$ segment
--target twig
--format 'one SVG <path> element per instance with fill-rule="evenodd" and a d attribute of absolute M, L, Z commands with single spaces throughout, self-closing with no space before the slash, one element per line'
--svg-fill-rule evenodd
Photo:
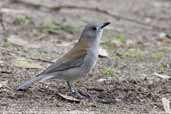
<path fill-rule="evenodd" d="M 120 19 L 127 21 L 141 25 L 154 29 L 158 31 L 159 30 L 165 30 L 166 28 L 155 25 L 152 25 L 148 23 L 144 23 L 138 20 L 137 20 L 130 18 L 115 14 L 113 14 L 106 10 L 98 8 L 99 7 L 88 7 L 78 6 L 68 5 L 52 6 L 47 6 L 39 4 L 36 4 L 29 2 L 21 0 L 13 0 L 13 2 L 21 3 L 22 4 L 28 7 L 28 6 L 31 7 L 35 8 L 36 9 L 41 9 L 39 8 L 43 7 L 50 10 L 51 11 L 60 11 L 62 9 L 71 9 L 86 10 L 96 12 L 104 14 L 109 16 L 118 20 L 122 20 Z"/>
<path fill-rule="evenodd" d="M 26 58 L 38 61 L 46 63 L 53 64 L 54 62 L 42 59 L 39 58 L 27 57 Z"/>

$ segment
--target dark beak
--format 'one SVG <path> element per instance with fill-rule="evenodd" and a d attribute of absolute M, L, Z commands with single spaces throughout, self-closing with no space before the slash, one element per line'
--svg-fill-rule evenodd
<path fill-rule="evenodd" d="M 110 22 L 106 22 L 101 25 L 101 29 L 102 29 L 108 25 L 110 24 Z"/>

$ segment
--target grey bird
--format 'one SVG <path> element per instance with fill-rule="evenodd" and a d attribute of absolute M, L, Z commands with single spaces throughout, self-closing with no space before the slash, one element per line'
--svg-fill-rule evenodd
<path fill-rule="evenodd" d="M 19 91 L 25 90 L 31 86 L 34 82 L 42 81 L 50 79 L 59 79 L 64 80 L 66 81 L 70 91 L 72 95 L 78 96 L 79 97 L 80 96 L 78 92 L 72 87 L 71 82 L 72 82 L 77 79 L 83 77 L 87 75 L 95 65 L 98 57 L 99 51 L 99 45 L 102 34 L 104 27 L 105 27 L 111 23 L 109 22 L 106 22 L 102 23 L 91 23 L 87 24 L 82 32 L 82 33 L 79 40 L 71 50 L 62 57 L 55 62 L 55 63 L 51 65 L 45 70 L 39 74 L 35 77 L 25 82 L 18 86 L 17 86 L 16 90 Z"/>

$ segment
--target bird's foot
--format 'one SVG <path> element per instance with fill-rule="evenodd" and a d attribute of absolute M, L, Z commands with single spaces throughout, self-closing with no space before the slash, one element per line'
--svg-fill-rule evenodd
<path fill-rule="evenodd" d="M 81 93 L 77 91 L 74 91 L 70 93 L 71 96 L 78 99 L 84 99 L 86 97 L 82 95 L 81 94 Z"/>

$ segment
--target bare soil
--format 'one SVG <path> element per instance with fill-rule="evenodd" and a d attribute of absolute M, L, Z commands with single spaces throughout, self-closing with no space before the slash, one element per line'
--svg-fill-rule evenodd
<path fill-rule="evenodd" d="M 169 0 L 110 0 L 72 0 L 68 1 L 58 0 L 1 0 L 0 3 L 1 11 L 3 15 L 3 23 L 5 27 L 5 30 L 0 26 L 0 112 L 5 114 L 22 112 L 23 114 L 32 113 L 36 114 L 40 113 L 79 114 L 164 114 L 162 99 L 164 97 L 171 100 L 171 78 L 166 79 L 156 76 L 155 73 L 169 76 L 171 77 L 171 44 L 170 38 L 161 34 L 166 33 L 171 33 L 171 1 Z M 88 76 L 75 82 L 75 87 L 82 93 L 90 97 L 89 99 L 78 102 L 70 102 L 60 97 L 57 93 L 68 94 L 68 89 L 64 81 L 58 80 L 51 80 L 41 83 L 36 83 L 28 91 L 22 92 L 16 92 L 15 89 L 17 85 L 24 81 L 33 77 L 69 50 L 78 39 L 81 31 L 86 23 L 93 21 L 110 21 L 111 25 L 104 31 L 102 42 L 102 46 L 109 52 L 109 58 L 99 58 L 97 65 Z M 16 66 L 15 61 L 19 58 L 24 58 L 34 64 L 38 64 L 44 68 L 36 67 L 32 68 L 28 67 Z M 121 37 L 126 40 L 118 43 L 119 42 L 114 39 L 121 35 L 125 35 Z M 50 22 L 58 23 L 59 28 L 54 29 Z M 16 38 L 23 40 L 17 43 Z"/>

